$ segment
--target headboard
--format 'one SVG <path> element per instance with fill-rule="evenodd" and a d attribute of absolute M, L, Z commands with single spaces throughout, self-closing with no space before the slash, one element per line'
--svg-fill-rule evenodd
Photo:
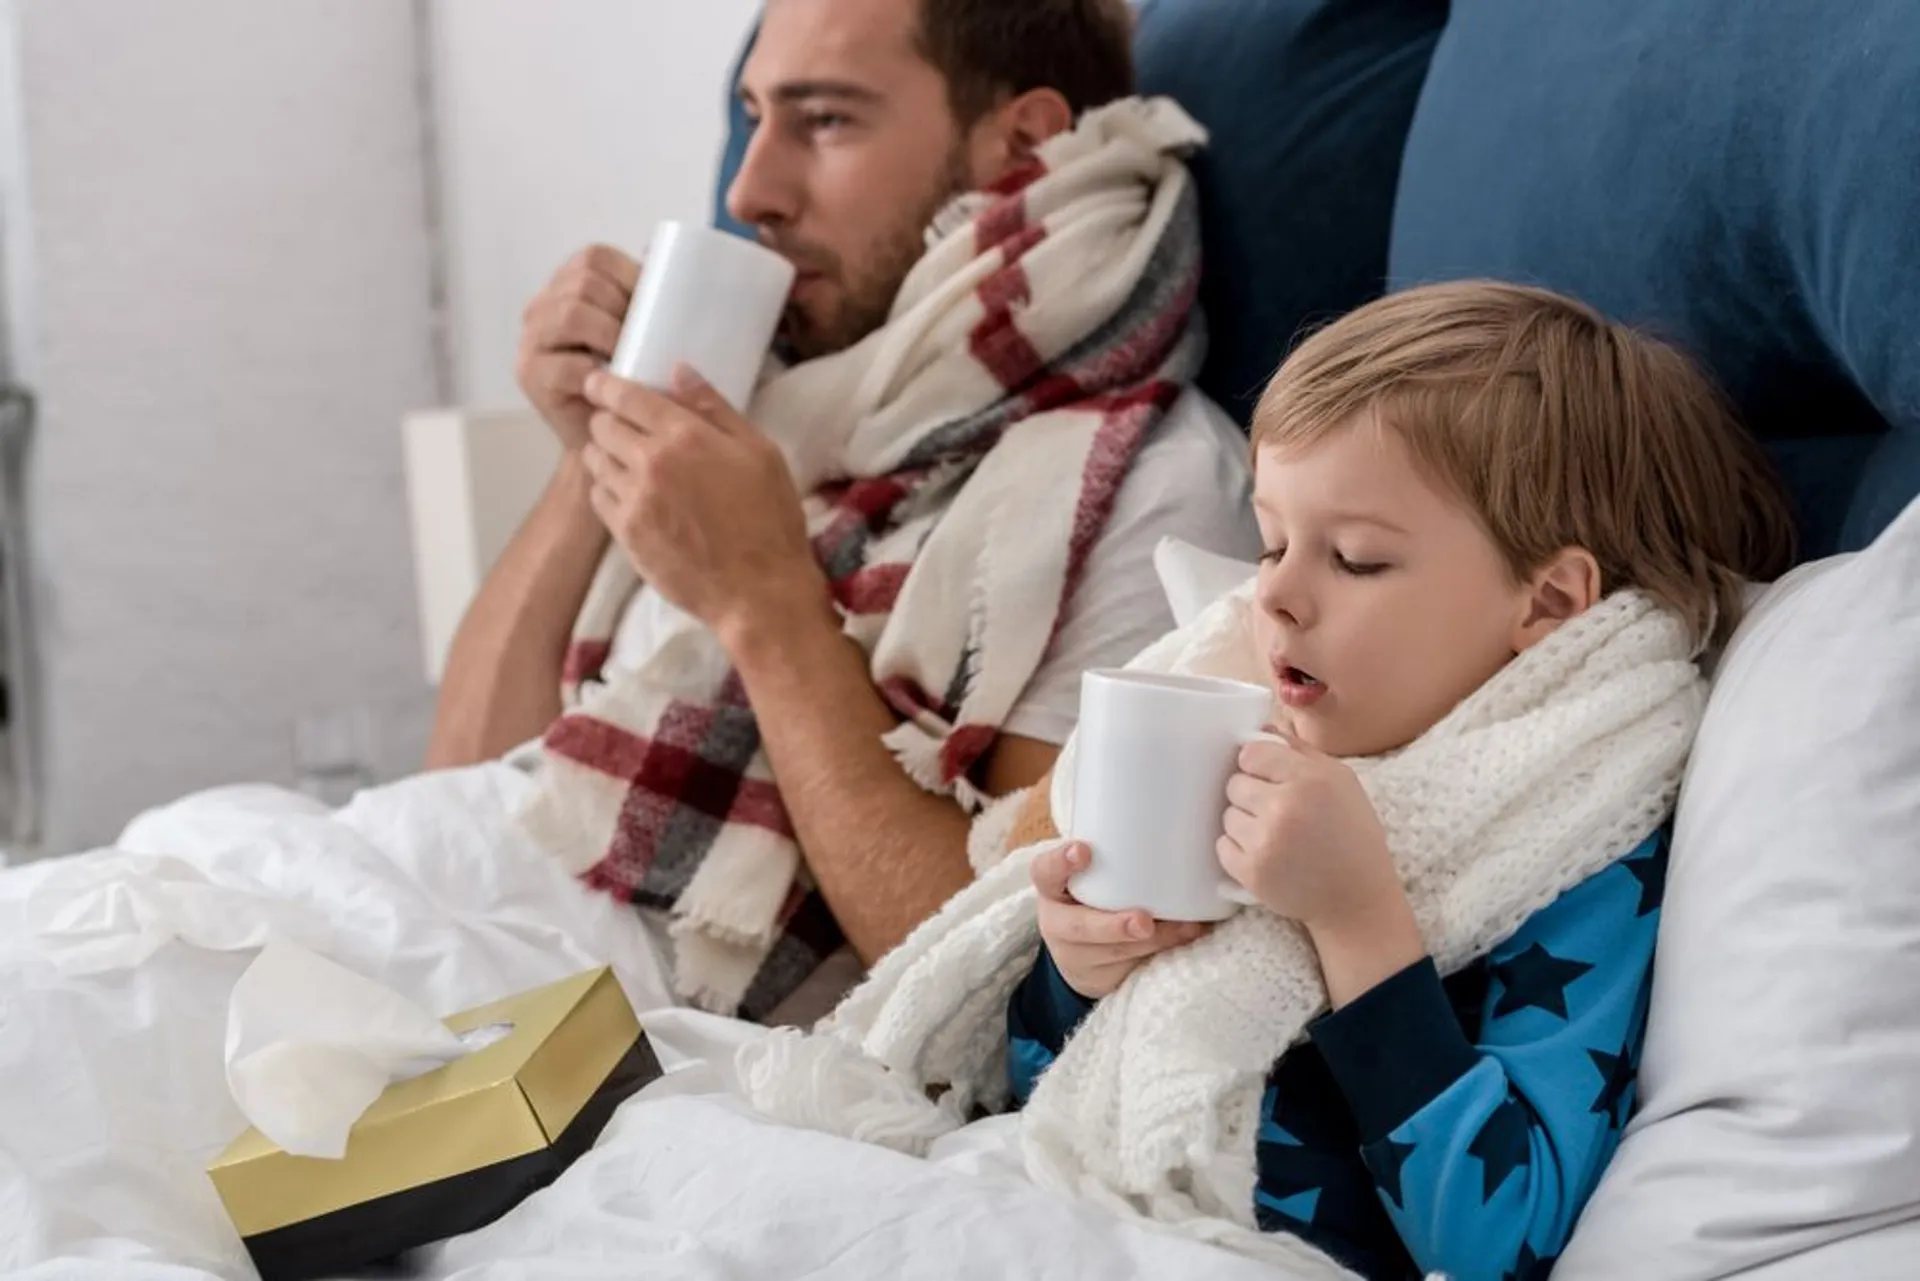
<path fill-rule="evenodd" d="M 1506 0 L 1455 0 L 1408 139 L 1391 244 L 1393 284 L 1486 275 L 1551 286 L 1678 342 L 1709 367 L 1775 457 L 1796 500 L 1805 555 L 1864 546 L 1920 492 L 1920 11 L 1913 0 L 1610 0 L 1605 4 L 1516 4 Z"/>
<path fill-rule="evenodd" d="M 1779 463 L 1796 500 L 1807 556 L 1865 544 L 1920 491 L 1920 32 L 1912 0 L 1768 0 L 1625 0 L 1585 5 L 1447 0 L 1145 0 L 1135 43 L 1143 91 L 1172 94 L 1212 132 L 1213 144 L 1193 165 L 1203 204 L 1211 351 L 1201 385 L 1244 422 L 1261 387 L 1301 333 L 1395 286 L 1477 275 L 1547 284 L 1680 343 L 1711 369 Z M 748 135 L 738 112 L 718 188 L 723 195 Z"/>

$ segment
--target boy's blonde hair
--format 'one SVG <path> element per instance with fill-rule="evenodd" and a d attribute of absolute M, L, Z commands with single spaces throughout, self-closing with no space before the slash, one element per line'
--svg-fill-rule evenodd
<path fill-rule="evenodd" d="M 1403 440 L 1423 472 L 1475 511 L 1519 580 L 1568 547 L 1583 547 L 1599 561 L 1603 592 L 1638 587 L 1680 613 L 1702 646 L 1722 644 L 1740 618 L 1742 580 L 1775 578 L 1793 563 L 1794 537 L 1789 505 L 1773 469 L 1709 379 L 1679 350 L 1609 320 L 1577 302 L 1543 290 L 1479 281 L 1428 286 L 1394 294 L 1361 308 L 1311 336 L 1288 359 L 1260 401 L 1252 425 L 1253 448 L 1299 449 L 1366 418 Z"/>

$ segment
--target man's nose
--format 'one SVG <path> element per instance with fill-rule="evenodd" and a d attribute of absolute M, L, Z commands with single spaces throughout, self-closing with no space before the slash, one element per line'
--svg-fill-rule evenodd
<path fill-rule="evenodd" d="M 765 121 L 756 126 L 726 199 L 728 211 L 735 220 L 748 226 L 763 227 L 788 225 L 797 219 L 799 188 L 780 142 L 777 128 Z"/>

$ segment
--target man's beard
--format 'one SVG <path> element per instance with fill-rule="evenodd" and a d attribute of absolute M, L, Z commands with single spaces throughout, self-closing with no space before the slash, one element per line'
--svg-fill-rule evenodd
<path fill-rule="evenodd" d="M 812 315 L 796 304 L 789 304 L 779 334 L 786 355 L 797 362 L 845 351 L 884 326 L 905 279 L 926 252 L 926 232 L 937 214 L 958 196 L 971 189 L 964 149 L 956 147 L 937 187 L 917 209 L 872 246 L 860 264 L 852 269 L 839 257 L 799 241 L 783 241 L 777 233 L 763 236 L 763 241 L 807 270 L 819 271 L 842 286 L 826 315 Z"/>

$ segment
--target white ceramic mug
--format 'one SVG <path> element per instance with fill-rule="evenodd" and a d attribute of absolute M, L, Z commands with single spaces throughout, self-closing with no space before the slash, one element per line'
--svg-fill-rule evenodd
<path fill-rule="evenodd" d="M 659 389 L 667 388 L 675 365 L 686 362 L 736 409 L 746 409 L 794 283 L 795 267 L 784 258 L 757 243 L 723 231 L 684 222 L 665 221 L 655 228 L 610 367 L 620 377 Z"/>
<path fill-rule="evenodd" d="M 1069 888 L 1080 903 L 1107 911 L 1147 910 L 1159 920 L 1215 922 L 1256 901 L 1221 870 L 1216 849 L 1239 751 L 1246 743 L 1272 737 L 1263 731 L 1272 714 L 1272 694 L 1266 687 L 1231 680 L 1098 669 L 1083 675 L 1080 719 L 1075 741 L 1070 836 L 1091 846 L 1091 865 L 1072 879 Z"/>

